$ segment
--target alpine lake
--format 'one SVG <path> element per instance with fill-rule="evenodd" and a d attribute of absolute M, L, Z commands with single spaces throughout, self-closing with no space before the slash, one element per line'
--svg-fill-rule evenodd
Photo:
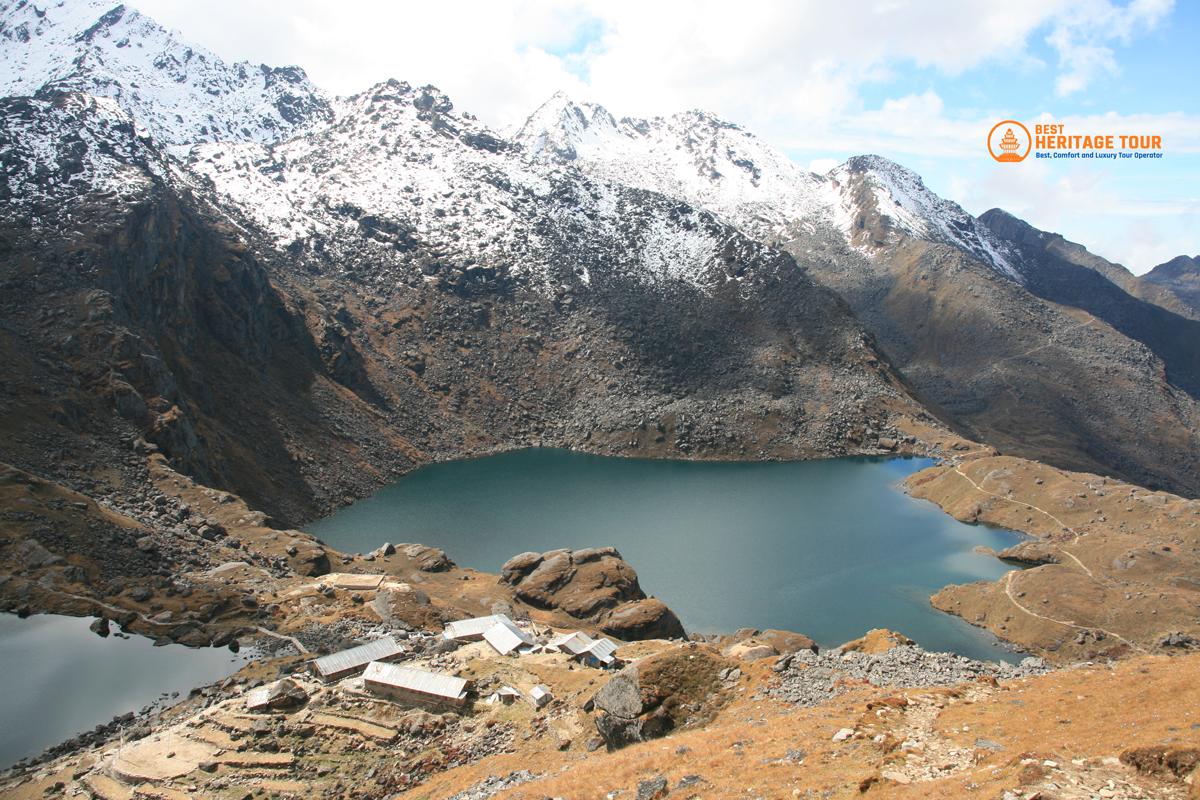
<path fill-rule="evenodd" d="M 103 639 L 88 629 L 92 619 L 57 615 L 36 615 L 23 619 L 13 614 L 0 614 L 0 675 L 4 676 L 5 688 L 0 697 L 0 769 L 129 712 L 136 712 L 147 706 L 171 705 L 177 696 L 186 696 L 192 688 L 212 683 L 237 671 L 251 657 L 244 653 L 236 655 L 225 648 L 190 648 L 177 643 L 156 647 L 151 639 L 135 635 L 113 634 Z"/>
<path fill-rule="evenodd" d="M 522 552 L 614 545 L 638 573 L 643 590 L 670 605 L 689 632 L 731 632 L 741 627 L 774 628 L 803 632 L 824 647 L 836 646 L 880 627 L 898 630 L 928 649 L 993 660 L 1018 660 L 1021 655 L 1000 647 L 992 635 L 931 607 L 928 597 L 946 584 L 996 579 L 1013 568 L 983 549 L 1000 550 L 1021 541 L 1019 533 L 956 521 L 933 504 L 907 496 L 899 485 L 908 476 L 934 463 L 926 458 L 849 458 L 801 462 L 720 462 L 615 458 L 542 448 L 425 466 L 375 494 L 306 528 L 332 547 L 348 552 L 367 552 L 385 543 L 415 542 L 443 548 L 459 565 L 496 573 L 509 557 Z"/>

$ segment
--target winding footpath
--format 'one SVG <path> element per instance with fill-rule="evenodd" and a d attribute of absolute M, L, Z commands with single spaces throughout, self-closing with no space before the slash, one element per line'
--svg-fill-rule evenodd
<path fill-rule="evenodd" d="M 1049 622 L 1084 631 L 1099 631 L 1117 640 L 1142 653 L 1147 652 L 1144 648 L 1114 632 L 1100 627 L 1080 625 L 1072 621 L 1062 620 L 1041 614 L 1023 605 L 1013 593 L 1013 577 L 1019 573 L 1015 570 L 1005 574 L 1003 581 L 1006 596 L 1016 608 L 1028 615 Z M 1082 534 L 1052 513 L 1035 505 L 987 490 L 963 471 L 960 464 L 955 464 L 952 470 L 979 492 L 1040 513 L 1052 520 L 1064 530 L 1072 534 L 1076 542 Z M 1077 557 L 1060 544 L 1048 540 L 1051 546 L 1060 553 L 1069 558 L 1094 581 L 1104 588 L 1111 588 L 1107 582 L 1099 578 Z"/>

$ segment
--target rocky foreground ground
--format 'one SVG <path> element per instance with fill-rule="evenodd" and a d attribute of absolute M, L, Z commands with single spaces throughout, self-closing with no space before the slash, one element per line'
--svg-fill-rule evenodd
<path fill-rule="evenodd" d="M 498 685 L 549 685 L 556 699 L 540 710 L 522 699 L 511 705 L 476 702 L 465 712 L 432 713 L 400 706 L 363 691 L 358 678 L 325 685 L 298 671 L 304 659 L 292 654 L 256 664 L 172 707 L 3 780 L 0 789 L 7 798 L 90 797 L 106 798 L 405 797 L 455 800 L 577 798 L 959 797 L 1002 798 L 1193 798 L 1200 795 L 1194 772 L 1200 761 L 1200 655 L 1138 657 L 1108 664 L 1087 663 L 1052 670 L 1036 659 L 1008 667 L 929 653 L 876 631 L 873 640 L 819 656 L 808 649 L 769 658 L 728 644 L 655 640 L 625 645 L 618 652 L 630 665 L 616 673 L 580 667 L 558 653 L 501 658 L 481 642 L 446 651 L 436 637 L 413 635 L 411 664 L 471 676 L 484 693 Z M 294 675 L 275 707 L 251 712 L 246 705 L 247 691 L 283 674 Z"/>

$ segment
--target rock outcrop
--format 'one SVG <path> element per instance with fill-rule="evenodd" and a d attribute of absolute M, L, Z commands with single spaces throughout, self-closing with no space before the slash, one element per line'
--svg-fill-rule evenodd
<path fill-rule="evenodd" d="M 774 629 L 760 630 L 753 628 L 742 628 L 728 636 L 720 637 L 716 642 L 725 656 L 743 661 L 752 661 L 779 655 L 793 653 L 803 650 L 818 652 L 818 646 L 810 637 L 796 632 Z"/>
<path fill-rule="evenodd" d="M 838 649 L 844 653 L 849 652 L 856 652 L 870 654 L 880 654 L 897 647 L 915 645 L 912 640 L 900 633 L 886 629 L 873 629 L 861 637 L 843 644 Z"/>
<path fill-rule="evenodd" d="M 647 597 L 640 586 L 636 573 L 614 547 L 598 547 L 576 550 L 561 549 L 540 554 L 529 552 L 514 556 L 502 566 L 500 582 L 513 586 L 516 599 L 538 608 L 560 610 L 575 618 L 596 624 L 606 633 L 624 640 L 659 638 L 683 638 L 686 634 L 677 616 L 661 601 Z"/>
<path fill-rule="evenodd" d="M 420 544 L 401 544 L 396 546 L 396 551 L 414 561 L 416 566 L 423 572 L 441 572 L 449 570 L 455 566 L 454 562 L 450 559 L 444 550 Z"/>

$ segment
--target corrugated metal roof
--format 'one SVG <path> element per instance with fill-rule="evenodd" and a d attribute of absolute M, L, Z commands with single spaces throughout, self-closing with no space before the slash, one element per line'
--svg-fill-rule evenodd
<path fill-rule="evenodd" d="M 345 671 L 359 668 L 371 662 L 391 658 L 404 652 L 404 648 L 392 637 L 385 637 L 362 645 L 316 659 L 313 663 L 318 673 L 323 676 L 335 675 Z"/>
<path fill-rule="evenodd" d="M 442 635 L 448 639 L 454 639 L 480 637 L 490 628 L 499 623 L 506 622 L 511 625 L 512 621 L 506 615 L 501 614 L 456 621 L 447 624 Z"/>
<path fill-rule="evenodd" d="M 363 677 L 364 682 L 378 683 L 424 694 L 455 700 L 460 700 L 466 695 L 467 680 L 458 677 L 377 662 L 373 662 L 368 665 Z"/>
<path fill-rule="evenodd" d="M 608 663 L 615 659 L 614 655 L 617 645 L 607 638 L 601 638 L 593 642 L 586 652 L 604 663 Z"/>
<path fill-rule="evenodd" d="M 536 706 L 541 707 L 554 698 L 547 686 L 538 684 L 530 690 L 529 695 L 532 701 Z"/>
<path fill-rule="evenodd" d="M 501 622 L 484 631 L 483 638 L 501 655 L 506 655 L 522 647 L 528 647 L 535 643 L 531 636 L 510 623 Z"/>
<path fill-rule="evenodd" d="M 561 651 L 566 652 L 572 655 L 578 655 L 585 651 L 593 644 L 593 640 L 585 633 L 577 631 L 561 635 L 551 640 L 550 645 Z"/>

